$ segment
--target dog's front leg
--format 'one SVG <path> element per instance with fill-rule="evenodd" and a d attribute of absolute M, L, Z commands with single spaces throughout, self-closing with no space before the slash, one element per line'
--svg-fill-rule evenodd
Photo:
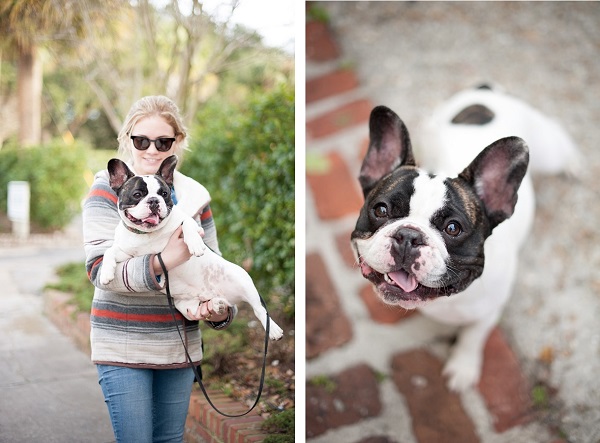
<path fill-rule="evenodd" d="M 490 317 L 461 328 L 458 335 L 457 341 L 451 350 L 450 356 L 444 366 L 443 373 L 448 379 L 447 384 L 450 390 L 457 392 L 461 392 L 474 385 L 479 381 L 483 362 L 483 350 L 488 337 L 491 331 L 497 323 L 498 315 L 492 315 Z"/>
<path fill-rule="evenodd" d="M 117 263 L 124 261 L 132 256 L 119 249 L 116 245 L 105 251 L 103 258 L 101 270 L 100 275 L 100 284 L 106 285 L 111 282 L 114 278 L 116 270 Z"/>
<path fill-rule="evenodd" d="M 190 218 L 185 218 L 182 224 L 183 238 L 191 254 L 198 257 L 203 255 L 205 251 L 206 246 L 202 238 L 203 229 L 198 225 L 194 219 Z"/>

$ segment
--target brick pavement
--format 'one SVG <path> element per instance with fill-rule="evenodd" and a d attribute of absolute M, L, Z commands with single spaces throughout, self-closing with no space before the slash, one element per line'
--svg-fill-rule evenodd
<path fill-rule="evenodd" d="M 374 104 L 362 93 L 359 82 L 352 70 L 348 68 L 327 24 L 313 20 L 307 14 L 306 35 L 306 118 L 307 166 L 306 347 L 307 364 L 306 407 L 306 436 L 308 441 L 377 443 L 394 442 L 561 442 L 534 407 L 532 389 L 504 332 L 497 327 L 490 337 L 485 349 L 482 379 L 477 387 L 461 395 L 450 393 L 440 372 L 454 332 L 445 326 L 435 324 L 419 314 L 392 308 L 379 301 L 355 265 L 348 240 L 363 200 L 356 177 L 368 142 L 368 116 Z"/>

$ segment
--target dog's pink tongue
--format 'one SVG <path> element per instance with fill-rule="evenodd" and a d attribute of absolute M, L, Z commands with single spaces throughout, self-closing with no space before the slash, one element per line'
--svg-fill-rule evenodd
<path fill-rule="evenodd" d="M 417 288 L 418 284 L 417 280 L 414 276 L 409 274 L 403 270 L 395 271 L 388 274 L 391 279 L 405 292 L 411 292 Z"/>
<path fill-rule="evenodd" d="M 157 225 L 159 222 L 159 218 L 158 214 L 151 214 L 150 216 L 144 219 L 143 218 L 143 222 L 154 225 Z"/>

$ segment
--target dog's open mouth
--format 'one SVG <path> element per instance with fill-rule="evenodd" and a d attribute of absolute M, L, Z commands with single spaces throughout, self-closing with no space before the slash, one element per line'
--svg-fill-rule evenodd
<path fill-rule="evenodd" d="M 384 274 L 384 278 L 387 283 L 391 285 L 395 285 L 402 289 L 404 292 L 409 293 L 413 291 L 418 287 L 419 283 L 414 275 L 412 275 L 407 272 L 403 270 L 399 270 Z"/>
<path fill-rule="evenodd" d="M 149 227 L 153 227 L 158 225 L 160 223 L 161 219 L 159 215 L 155 213 L 153 213 L 149 214 L 146 218 L 140 219 L 133 217 L 129 212 L 125 212 L 128 219 L 132 222 L 137 225 L 145 225 Z"/>
<path fill-rule="evenodd" d="M 436 298 L 441 295 L 447 295 L 446 290 L 439 288 L 431 288 L 419 283 L 415 276 L 403 270 L 382 274 L 375 271 L 369 275 L 364 276 L 375 285 L 378 293 L 386 303 L 403 305 L 403 302 L 422 302 L 431 299 Z"/>
<path fill-rule="evenodd" d="M 455 292 L 451 286 L 446 286 L 438 288 L 427 287 L 420 283 L 414 275 L 402 269 L 384 273 L 378 272 L 362 261 L 361 267 L 362 275 L 374 285 L 379 296 L 387 303 L 397 305 L 402 305 L 406 302 L 421 302 L 444 295 L 449 295 Z"/>

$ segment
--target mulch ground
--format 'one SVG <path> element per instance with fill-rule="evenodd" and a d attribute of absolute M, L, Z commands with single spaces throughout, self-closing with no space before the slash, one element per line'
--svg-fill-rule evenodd
<path fill-rule="evenodd" d="M 233 398 L 249 406 L 253 405 L 258 391 L 264 351 L 264 329 L 259 327 L 248 327 L 247 332 L 250 345 L 241 352 L 225 353 L 212 357 L 211 365 L 215 367 L 214 372 L 205 374 L 205 386 L 211 386 L 222 390 Z M 295 341 L 293 336 L 288 333 L 294 329 L 293 323 L 285 321 L 283 315 L 273 313 L 274 317 L 285 332 L 284 337 L 278 341 L 269 341 L 264 386 L 257 409 L 261 416 L 267 418 L 274 413 L 295 408 Z M 235 322 L 242 322 L 251 323 L 255 320 L 252 314 L 241 308 Z M 220 344 L 204 339 L 207 358 L 211 358 L 209 347 Z M 211 336 L 210 340 L 219 340 Z"/>

